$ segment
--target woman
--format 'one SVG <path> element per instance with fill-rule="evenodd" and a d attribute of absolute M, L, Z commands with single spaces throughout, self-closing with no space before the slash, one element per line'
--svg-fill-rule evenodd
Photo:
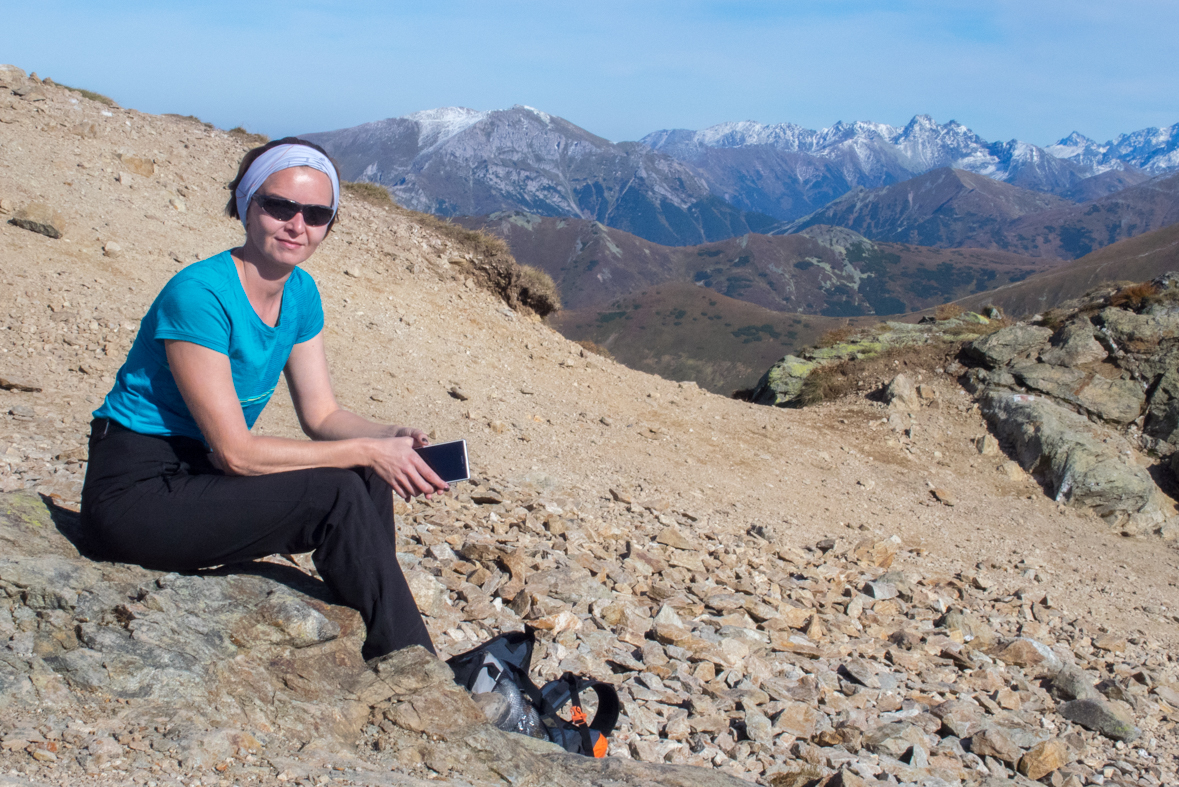
<path fill-rule="evenodd" d="M 322 336 L 323 314 L 315 282 L 298 266 L 310 258 L 334 224 L 339 202 L 338 171 L 320 147 L 296 138 L 286 138 L 249 151 L 241 162 L 226 212 L 245 226 L 245 244 L 185 268 L 168 282 L 148 311 L 113 388 L 94 416 L 82 502 L 83 525 L 103 557 L 159 570 L 186 571 L 282 553 L 310 552 L 324 581 L 344 603 L 359 610 L 368 629 L 362 655 L 369 660 L 415 643 L 435 651 L 396 559 L 393 492 L 406 499 L 449 489 L 413 450 L 429 442 L 421 429 L 378 425 L 339 407 L 332 389 Z M 311 442 L 255 435 L 249 431 L 273 392 L 280 372 L 284 373 L 301 426 Z"/>

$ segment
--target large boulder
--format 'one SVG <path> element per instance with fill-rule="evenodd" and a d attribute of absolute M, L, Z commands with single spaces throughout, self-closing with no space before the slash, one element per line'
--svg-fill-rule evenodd
<path fill-rule="evenodd" d="M 1006 365 L 1018 358 L 1031 355 L 1047 344 L 1053 335 L 1053 330 L 1044 327 L 1022 324 L 1018 324 L 1000 330 L 976 340 L 964 348 L 964 352 L 967 357 L 992 369 Z"/>
<path fill-rule="evenodd" d="M 1040 353 L 1040 360 L 1045 363 L 1057 366 L 1078 366 L 1103 360 L 1107 357 L 1107 350 L 1095 339 L 1093 325 L 1087 320 L 1078 320 L 1069 323 L 1057 330 L 1051 339 L 1051 346 Z"/>
<path fill-rule="evenodd" d="M 1127 516 L 1150 516 L 1156 487 L 1146 470 L 1131 463 L 1127 458 L 1131 453 L 1129 444 L 1123 439 L 1102 431 L 1087 419 L 1043 397 L 993 390 L 982 396 L 983 412 L 993 432 L 1002 440 L 1015 447 L 1015 456 L 1024 469 L 1040 476 L 1054 498 L 1063 503 L 1093 508 L 1100 516 L 1117 519 Z"/>
<path fill-rule="evenodd" d="M 808 375 L 821 364 L 815 361 L 810 361 L 788 354 L 766 372 L 755 386 L 750 400 L 756 403 L 784 407 L 798 404 L 803 385 Z"/>
<path fill-rule="evenodd" d="M 1109 377 L 1100 374 L 1096 371 L 1039 363 L 1026 363 L 1011 366 L 1011 372 L 1018 382 L 1027 388 L 1043 392 L 1055 398 L 1078 406 L 1106 421 L 1118 424 L 1127 424 L 1135 420 L 1142 412 L 1146 397 L 1141 385 L 1130 379 L 1123 379 L 1122 373 L 1115 367 L 1105 367 Z"/>
<path fill-rule="evenodd" d="M 1179 367 L 1171 367 L 1163 375 L 1151 394 L 1144 426 L 1145 433 L 1179 448 Z"/>
<path fill-rule="evenodd" d="M 1166 312 L 1159 314 L 1141 314 L 1121 308 L 1111 307 L 1101 311 L 1096 318 L 1104 333 L 1117 349 L 1128 352 L 1142 353 L 1151 351 L 1159 346 L 1162 341 L 1179 339 L 1179 312 Z"/>

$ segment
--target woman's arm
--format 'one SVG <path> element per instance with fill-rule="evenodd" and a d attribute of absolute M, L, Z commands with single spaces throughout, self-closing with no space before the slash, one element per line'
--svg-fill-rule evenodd
<path fill-rule="evenodd" d="M 373 467 L 405 499 L 424 493 L 428 497 L 449 487 L 414 453 L 414 433 L 395 436 L 361 428 L 356 422 L 370 423 L 335 406 L 334 412 L 323 406 L 322 384 L 326 384 L 331 403 L 330 378 L 317 382 L 307 377 L 309 363 L 296 364 L 302 371 L 287 369 L 293 395 L 297 388 L 314 399 L 320 407 L 307 419 L 296 397 L 296 407 L 306 432 L 310 423 L 313 436 L 337 434 L 342 437 L 310 442 L 254 435 L 248 430 L 234 386 L 228 356 L 193 343 L 168 339 L 165 343 L 170 370 L 186 403 L 220 466 L 230 475 L 256 475 L 317 467 Z M 322 342 L 318 337 L 304 344 L 317 343 L 322 355 Z M 320 366 L 326 376 L 327 368 L 325 359 Z"/>

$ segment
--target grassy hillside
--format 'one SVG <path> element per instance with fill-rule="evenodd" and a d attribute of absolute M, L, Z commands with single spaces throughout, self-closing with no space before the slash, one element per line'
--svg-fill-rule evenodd
<path fill-rule="evenodd" d="M 957 302 L 965 308 L 976 309 L 987 304 L 997 305 L 1011 316 L 1019 318 L 1045 310 L 1067 300 L 1079 297 L 1095 286 L 1111 281 L 1145 281 L 1168 271 L 1179 271 L 1179 223 L 1113 244 L 1065 265 L 993 291 L 970 296 Z"/>

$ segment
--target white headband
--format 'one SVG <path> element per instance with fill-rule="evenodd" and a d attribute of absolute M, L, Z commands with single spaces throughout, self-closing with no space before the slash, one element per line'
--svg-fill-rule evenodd
<path fill-rule="evenodd" d="M 338 209 L 340 186 L 336 169 L 325 155 L 314 149 L 305 145 L 293 144 L 283 144 L 270 149 L 259 156 L 246 171 L 235 191 L 236 203 L 240 219 L 245 227 L 248 207 L 255 193 L 270 175 L 282 170 L 295 167 L 309 167 L 327 174 L 332 184 L 333 196 L 331 207 L 334 213 Z"/>

